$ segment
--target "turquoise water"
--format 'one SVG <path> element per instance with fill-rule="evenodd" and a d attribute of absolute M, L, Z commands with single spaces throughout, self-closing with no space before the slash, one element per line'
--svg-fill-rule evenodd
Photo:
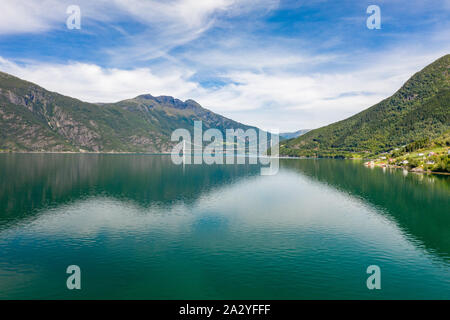
<path fill-rule="evenodd" d="M 450 177 L 422 175 L 364 167 L 361 162 L 337 160 L 281 160 L 279 174 L 272 176 L 261 176 L 258 166 L 231 165 L 217 166 L 199 165 L 182 167 L 173 165 L 168 156 L 124 155 L 0 154 L 0 298 L 63 299 L 336 299 L 450 299 Z M 81 290 L 67 290 L 65 269 L 72 263 L 81 267 Z M 366 267 L 377 264 L 381 270 L 381 290 L 367 290 Z"/>

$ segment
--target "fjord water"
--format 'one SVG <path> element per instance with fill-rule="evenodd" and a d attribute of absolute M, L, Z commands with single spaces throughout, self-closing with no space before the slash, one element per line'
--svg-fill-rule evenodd
<path fill-rule="evenodd" d="M 450 299 L 450 178 L 445 176 L 422 175 L 365 167 L 359 161 L 281 159 L 279 174 L 272 176 L 260 176 L 260 167 L 252 165 L 216 166 L 200 165 L 181 167 L 172 164 L 169 156 L 143 155 L 46 154 L 0 154 L 0 298 L 5 299 L 230 299 L 421 299 Z M 367 290 L 366 267 L 377 264 L 381 270 L 381 290 Z M 81 290 L 68 290 L 66 269 L 70 264 L 81 267 Z"/>

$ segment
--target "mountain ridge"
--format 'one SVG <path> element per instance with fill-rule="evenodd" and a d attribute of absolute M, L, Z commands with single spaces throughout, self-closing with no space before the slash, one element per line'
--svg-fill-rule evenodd
<path fill-rule="evenodd" d="M 185 101 L 169 96 L 154 96 L 147 94 L 113 103 L 91 103 L 50 91 L 38 85 L 0 71 L 0 151 L 27 152 L 142 152 L 166 153 L 170 151 L 174 143 L 170 141 L 170 133 L 177 128 L 185 128 L 192 131 L 194 121 L 202 121 L 205 128 L 217 128 L 224 132 L 225 128 L 244 129 L 253 128 L 210 111 L 191 99 Z"/>

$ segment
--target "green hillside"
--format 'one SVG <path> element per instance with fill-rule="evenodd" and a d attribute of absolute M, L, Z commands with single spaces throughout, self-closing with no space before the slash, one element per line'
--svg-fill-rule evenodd
<path fill-rule="evenodd" d="M 426 138 L 434 139 L 450 129 L 450 55 L 445 55 L 414 75 L 392 96 L 365 110 L 349 118 L 309 132 L 297 138 L 281 143 L 279 154 L 293 156 L 344 157 L 367 155 L 383 152 Z"/>
<path fill-rule="evenodd" d="M 168 96 L 154 97 L 150 95 L 143 95 L 116 103 L 102 104 L 89 103 L 48 91 L 37 85 L 0 72 L 0 151 L 80 151 L 103 152 L 169 152 L 174 144 L 169 141 L 172 131 L 178 128 L 184 128 L 192 130 L 194 121 L 201 120 L 206 128 L 213 127 L 223 131 L 227 128 L 241 128 L 245 130 L 249 127 L 214 113 L 202 107 L 193 100 L 182 101 Z"/>
<path fill-rule="evenodd" d="M 375 159 L 365 164 L 369 166 L 392 167 L 392 166 L 401 167 L 413 171 L 422 172 L 426 171 L 444 173 L 450 173 L 450 130 L 440 136 L 436 139 L 425 138 L 411 143 L 401 148 L 396 148 L 390 152 L 381 154 Z"/>

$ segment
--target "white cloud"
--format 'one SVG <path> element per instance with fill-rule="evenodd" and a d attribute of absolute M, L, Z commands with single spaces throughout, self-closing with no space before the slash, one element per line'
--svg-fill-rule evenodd
<path fill-rule="evenodd" d="M 122 33 L 127 35 L 119 47 L 112 50 L 105 48 L 99 48 L 112 57 L 113 62 L 118 63 L 131 60 L 146 60 L 162 56 L 172 48 L 189 42 L 197 38 L 210 28 L 220 16 L 230 17 L 256 10 L 268 11 L 276 7 L 279 0 L 135 0 L 79 0 L 75 2 L 81 9 L 81 32 L 91 32 L 95 31 L 94 23 L 107 23 L 109 27 L 119 30 L 123 30 L 118 24 L 125 22 L 139 23 L 142 27 L 132 34 Z M 65 22 L 68 17 L 66 10 L 68 6 L 75 3 L 71 0 L 0 0 L 0 35 L 11 34 L 47 32 L 54 29 L 62 30 L 66 28 Z"/>
<path fill-rule="evenodd" d="M 60 1 L 50 0 L 35 1 L 23 0 L 16 0 L 12 1 L 8 0 L 0 0 L 0 34 L 31 33 L 35 33 L 44 32 L 50 30 L 58 20 L 65 21 L 66 18 L 64 5 Z"/>
<path fill-rule="evenodd" d="M 50 90 L 91 102 L 113 102 L 146 93 L 174 96 L 181 99 L 194 99 L 209 109 L 239 121 L 265 128 L 279 128 L 283 131 L 317 127 L 342 119 L 366 108 L 391 95 L 414 73 L 449 50 L 449 31 L 445 22 L 441 30 L 425 33 L 427 41 L 423 41 L 424 33 L 403 40 L 396 45 L 402 50 L 385 47 L 374 53 L 353 50 L 348 56 L 324 50 L 324 43 L 339 43 L 339 37 L 327 39 L 318 47 L 301 38 L 284 38 L 274 35 L 258 37 L 257 33 L 226 24 L 226 18 L 257 12 L 265 14 L 279 5 L 279 0 L 172 0 L 168 1 L 142 0 L 77 0 L 82 12 L 82 31 L 87 33 L 91 29 L 89 24 L 95 22 L 120 30 L 126 40 L 118 42 L 114 48 L 98 47 L 98 51 L 113 59 L 108 62 L 115 68 L 102 67 L 95 63 L 66 62 L 60 63 L 27 62 L 23 64 L 0 58 L 0 69 L 43 86 Z M 65 28 L 66 8 L 73 0 L 0 0 L 0 35 L 32 32 L 33 33 Z M 219 22 L 221 30 L 232 31 L 216 38 L 212 35 L 195 43 L 195 47 L 187 46 L 171 57 L 167 53 L 170 49 L 196 39 Z M 137 34 L 129 35 L 130 30 L 118 24 L 125 21 L 137 22 L 142 26 Z M 157 56 L 166 58 L 151 61 L 150 67 L 134 67 Z M 226 83 L 215 87 L 200 84 L 207 80 Z M 126 70 L 116 66 L 134 66 Z"/>
<path fill-rule="evenodd" d="M 227 9 L 237 1 L 233 0 L 179 0 L 165 1 L 143 0 L 100 0 L 96 1 L 84 0 L 77 0 L 76 5 L 80 6 L 83 19 L 111 22 L 115 20 L 131 17 L 144 25 L 151 26 L 161 24 L 170 29 L 177 28 L 181 30 L 200 28 L 204 26 L 215 12 Z M 68 0 L 1 0 L 0 23 L 0 34 L 10 33 L 39 32 L 47 31 L 52 28 L 64 28 L 64 23 L 67 18 L 66 8 L 75 2 Z"/>
<path fill-rule="evenodd" d="M 113 102 L 134 97 L 140 94 L 149 93 L 156 95 L 173 95 L 177 97 L 185 97 L 197 89 L 197 84 L 188 80 L 192 73 L 188 70 L 169 70 L 163 74 L 154 74 L 150 68 L 141 68 L 129 70 L 102 68 L 96 65 L 75 62 L 67 64 L 36 64 L 19 65 L 0 57 L 0 69 L 19 77 L 37 84 L 49 90 L 90 102 Z"/>
<path fill-rule="evenodd" d="M 232 82 L 212 92 L 207 90 L 197 98 L 203 105 L 214 106 L 215 111 L 247 123 L 254 124 L 267 129 L 277 127 L 284 131 L 305 128 L 313 128 L 325 125 L 343 119 L 367 108 L 389 96 L 399 89 L 408 78 L 425 66 L 446 53 L 445 51 L 430 54 L 424 53 L 415 53 L 405 48 L 405 52 L 397 50 L 387 53 L 364 55 L 364 64 L 355 57 L 352 69 L 338 72 L 325 71 L 309 73 L 283 72 L 270 72 L 244 71 L 234 72 L 224 75 Z"/>
<path fill-rule="evenodd" d="M 284 47 L 280 45 L 270 45 L 262 41 L 249 45 L 248 39 L 237 39 L 233 45 L 221 45 L 215 44 L 214 48 L 207 48 L 203 50 L 185 52 L 182 58 L 191 63 L 195 63 L 196 67 L 200 69 L 211 69 L 212 66 L 217 69 L 236 70 L 247 70 L 287 69 L 287 68 L 317 65 L 334 60 L 337 55 L 327 54 L 317 54 L 313 55 L 297 50 L 293 50 L 288 46 Z"/>
<path fill-rule="evenodd" d="M 389 54 L 366 56 L 366 64 L 355 64 L 352 70 L 336 72 L 320 72 L 299 74 L 295 72 L 257 71 L 232 71 L 222 76 L 231 82 L 219 88 L 206 88 L 192 80 L 193 71 L 187 68 L 179 67 L 157 72 L 149 68 L 140 68 L 127 70 L 111 68 L 103 68 L 93 64 L 85 64 L 76 62 L 67 64 L 51 64 L 29 63 L 21 66 L 0 57 L 0 70 L 7 72 L 36 83 L 50 90 L 91 102 L 112 102 L 130 98 L 140 94 L 149 93 L 153 95 L 170 95 L 182 99 L 194 99 L 213 111 L 242 122 L 267 129 L 278 128 L 283 131 L 317 127 L 342 119 L 367 108 L 394 93 L 413 74 L 443 54 L 410 54 L 408 59 L 404 59 L 405 52 L 396 51 Z"/>

